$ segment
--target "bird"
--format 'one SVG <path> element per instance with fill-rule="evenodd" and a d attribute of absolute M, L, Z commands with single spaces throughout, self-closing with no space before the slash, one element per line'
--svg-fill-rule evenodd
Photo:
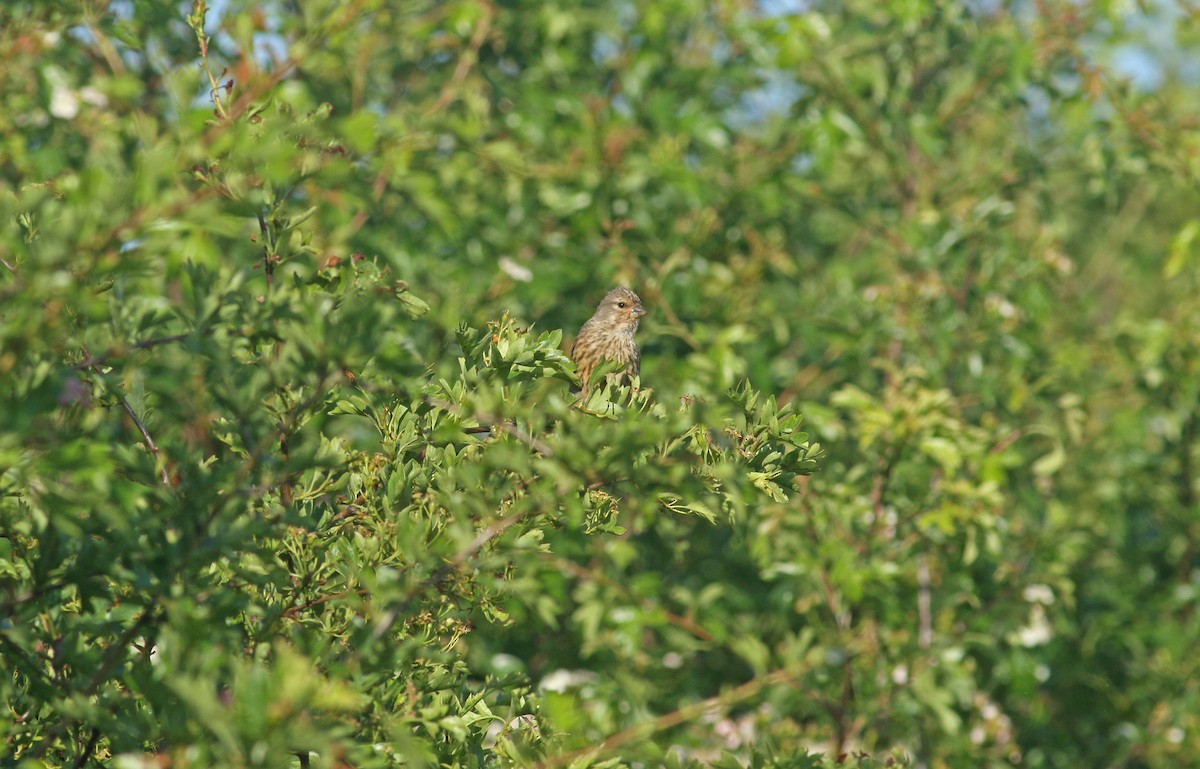
<path fill-rule="evenodd" d="M 584 396 L 588 393 L 592 371 L 603 360 L 607 359 L 624 366 L 625 377 L 631 377 L 640 375 L 640 351 L 634 339 L 641 318 L 647 314 L 638 295 L 627 288 L 618 286 L 609 291 L 599 304 L 591 318 L 584 323 L 571 348 L 570 357 L 575 363 Z"/>

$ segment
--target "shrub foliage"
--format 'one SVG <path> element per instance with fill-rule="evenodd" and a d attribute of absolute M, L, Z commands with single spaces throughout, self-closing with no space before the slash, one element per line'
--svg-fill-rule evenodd
<path fill-rule="evenodd" d="M 14 1 L 0 18 L 0 766 L 473 767 L 1186 766 L 1199 751 L 1197 452 L 1200 429 L 1195 103 L 1186 62 L 1198 42 L 1190 16 L 1129 16 L 1116 4 L 874 2 L 351 0 L 72 3 Z M 566 343 L 609 286 L 631 285 L 645 300 L 642 380 L 578 395 Z M 1130 50 L 1143 56 L 1139 78 L 1121 77 Z"/>

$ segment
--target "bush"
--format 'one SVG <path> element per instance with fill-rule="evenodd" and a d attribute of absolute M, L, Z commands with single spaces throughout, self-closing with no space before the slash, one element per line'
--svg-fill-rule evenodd
<path fill-rule="evenodd" d="M 1195 667 L 1197 351 L 1192 95 L 1180 64 L 1195 44 L 1186 19 L 1172 20 L 1177 47 L 1158 52 L 1154 90 L 1139 90 L 1116 76 L 1120 56 L 1150 33 L 1112 7 L 946 3 L 535 3 L 359 1 L 174 6 L 138 1 L 82 11 L 75 4 L 15 2 L 0 18 L 0 491 L 2 766 L 495 766 L 570 767 L 1181 766 L 1200 748 Z M 645 300 L 642 379 L 577 397 L 567 343 L 608 287 L 631 285 Z"/>

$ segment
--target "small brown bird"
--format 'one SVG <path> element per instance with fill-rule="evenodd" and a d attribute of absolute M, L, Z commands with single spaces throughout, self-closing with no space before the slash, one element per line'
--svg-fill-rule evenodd
<path fill-rule="evenodd" d="M 640 352 L 634 338 L 641 317 L 647 314 L 638 295 L 625 287 L 616 287 L 609 292 L 599 304 L 594 314 L 582 327 L 571 348 L 570 356 L 577 366 L 577 373 L 583 385 L 583 393 L 588 393 L 591 373 L 601 360 L 608 359 L 624 366 L 625 376 L 637 376 L 640 372 Z"/>

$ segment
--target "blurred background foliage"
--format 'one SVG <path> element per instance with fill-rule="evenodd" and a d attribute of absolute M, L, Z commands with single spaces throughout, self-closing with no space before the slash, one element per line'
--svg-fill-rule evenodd
<path fill-rule="evenodd" d="M 0 11 L 0 689 L 0 766 L 460 767 L 1195 766 L 1200 747 L 1198 443 L 1200 424 L 1197 18 L 1188 3 L 721 0 L 520 1 L 288 0 L 215 2 L 9 0 Z M 642 386 L 572 403 L 569 338 L 613 284 L 630 285 L 644 298 Z"/>

